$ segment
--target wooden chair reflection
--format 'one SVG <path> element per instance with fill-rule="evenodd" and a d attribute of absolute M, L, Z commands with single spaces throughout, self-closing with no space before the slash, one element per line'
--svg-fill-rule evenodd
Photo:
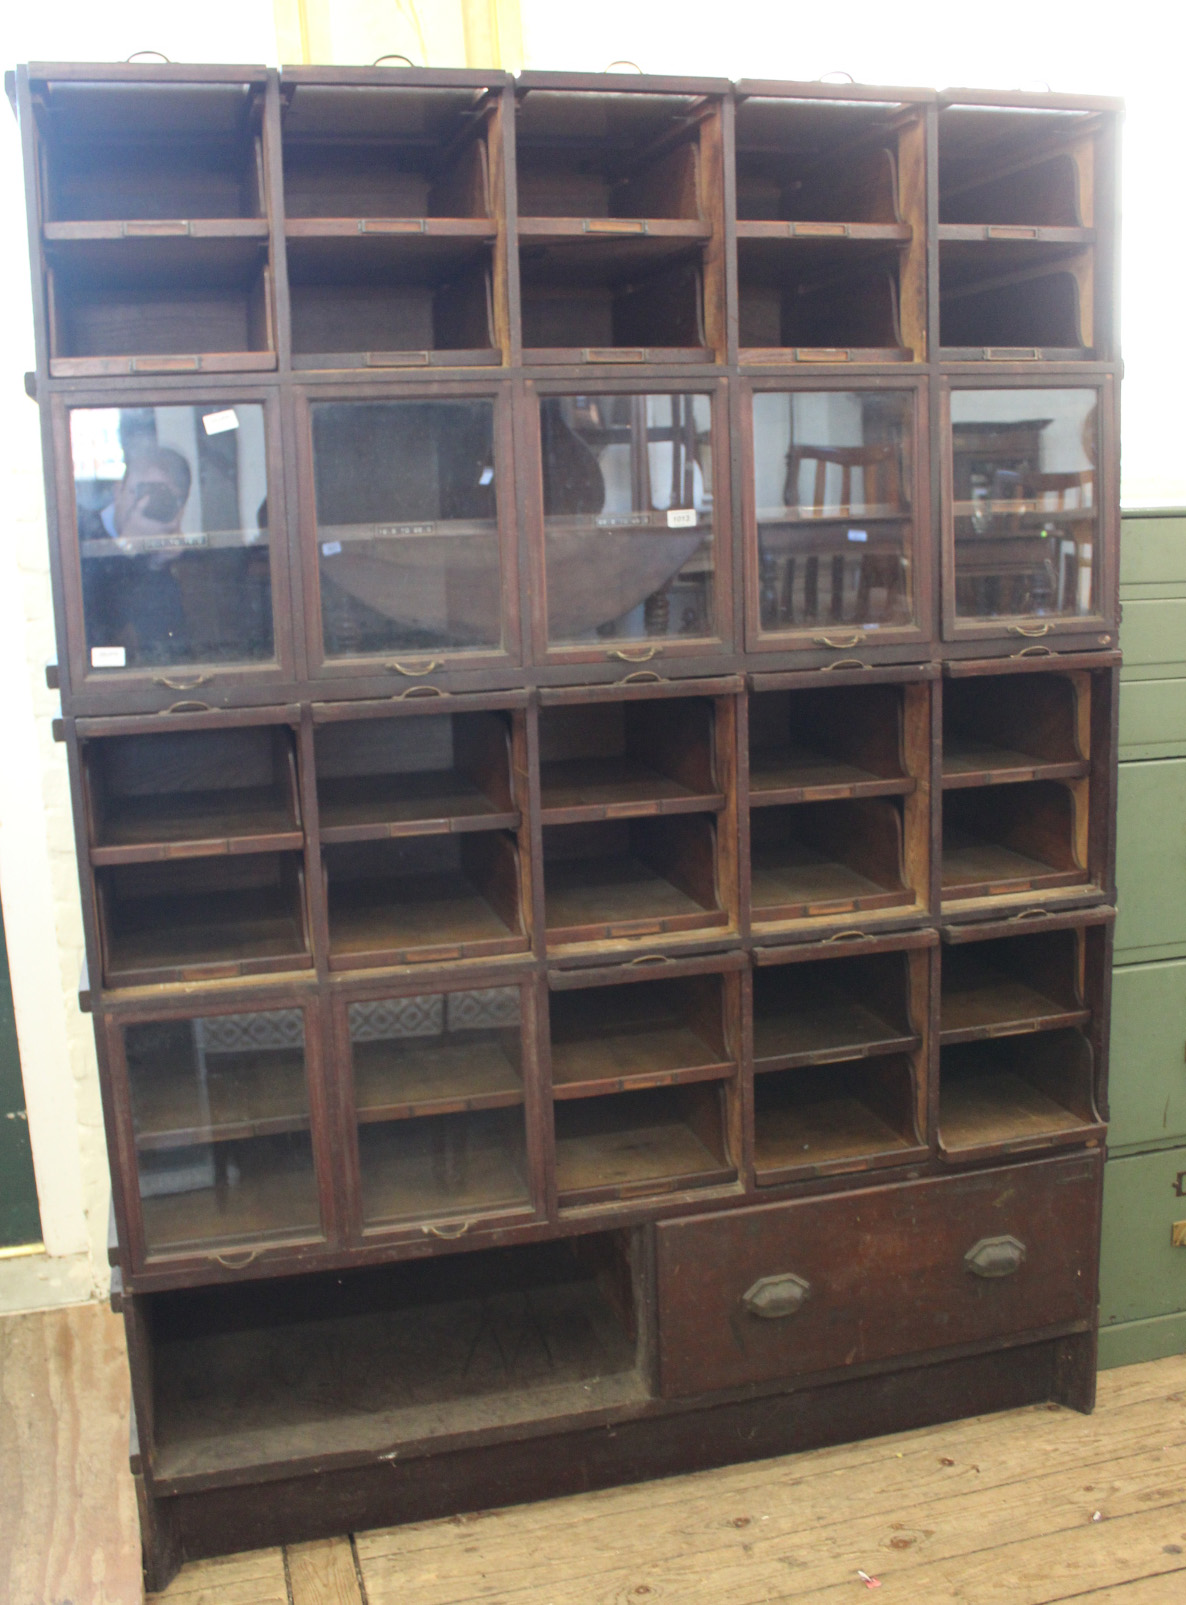
<path fill-rule="evenodd" d="M 1017 502 L 992 505 L 992 530 L 979 539 L 974 532 L 962 538 L 957 559 L 957 612 L 969 617 L 988 617 L 1037 613 L 1072 614 L 1090 611 L 1093 540 L 1082 542 L 1076 535 L 1076 524 L 1093 522 L 1095 469 L 1028 473 L 1021 477 Z M 1057 534 L 1046 531 L 1046 520 L 1055 521 Z"/>
<path fill-rule="evenodd" d="M 869 444 L 851 447 L 794 446 L 787 453 L 783 500 L 788 509 L 795 508 L 803 519 L 822 521 L 814 536 L 800 523 L 794 552 L 770 555 L 772 571 L 763 576 L 770 624 L 852 621 L 862 623 L 897 621 L 909 615 L 906 557 L 901 541 L 852 543 L 844 520 L 897 516 L 902 508 L 900 453 L 897 444 Z M 810 501 L 802 499 L 803 468 L 812 463 Z M 853 507 L 854 475 L 860 470 L 860 503 Z M 831 478 L 834 494 L 827 494 Z"/>

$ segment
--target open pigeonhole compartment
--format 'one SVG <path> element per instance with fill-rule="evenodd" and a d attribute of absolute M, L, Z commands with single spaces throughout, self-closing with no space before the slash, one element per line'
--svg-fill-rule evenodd
<path fill-rule="evenodd" d="M 904 1163 L 926 1152 L 931 951 L 938 939 L 934 932 L 920 931 L 885 938 L 844 932 L 835 940 L 756 949 L 749 998 L 752 1012 L 754 1176 L 759 1187 L 805 1178 Z"/>

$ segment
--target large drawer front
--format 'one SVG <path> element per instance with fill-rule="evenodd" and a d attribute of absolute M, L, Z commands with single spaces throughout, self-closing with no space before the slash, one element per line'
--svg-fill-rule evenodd
<path fill-rule="evenodd" d="M 943 1177 L 663 1223 L 656 1228 L 659 1314 L 660 1392 L 680 1396 L 975 1342 L 1091 1318 L 1095 1301 L 1102 1155 L 1095 1153 L 954 1177 Z"/>

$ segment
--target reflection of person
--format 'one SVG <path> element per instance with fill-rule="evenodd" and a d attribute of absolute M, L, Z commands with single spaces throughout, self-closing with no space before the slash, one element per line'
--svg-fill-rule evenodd
<path fill-rule="evenodd" d="M 180 453 L 167 447 L 145 446 L 130 454 L 124 476 L 109 504 L 99 511 L 79 514 L 79 537 L 83 550 L 83 586 L 88 645 L 124 647 L 128 662 L 175 662 L 185 651 L 184 613 L 173 569 L 177 555 L 170 541 L 164 550 L 153 550 L 154 543 L 177 535 L 192 483 L 191 467 Z"/>

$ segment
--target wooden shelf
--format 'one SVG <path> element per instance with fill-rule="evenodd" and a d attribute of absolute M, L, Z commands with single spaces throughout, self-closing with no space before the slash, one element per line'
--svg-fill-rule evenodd
<path fill-rule="evenodd" d="M 1030 780 L 1045 779 L 1057 780 L 1081 778 L 1088 775 L 1091 766 L 1086 759 L 1052 762 L 973 738 L 954 737 L 945 741 L 942 759 L 942 782 L 944 790 L 975 786 L 1009 784 Z"/>
<path fill-rule="evenodd" d="M 944 792 L 941 885 L 944 901 L 1024 890 L 1042 890 L 1086 883 L 1089 877 L 1079 858 L 1086 799 L 1084 779 L 1069 783 L 1041 780 L 1000 786 L 957 788 Z"/>
<path fill-rule="evenodd" d="M 545 824 L 565 824 L 655 814 L 720 812 L 726 801 L 716 775 L 714 702 L 706 698 L 667 698 L 641 701 L 562 704 L 540 710 L 540 769 L 541 807 Z"/>
<path fill-rule="evenodd" d="M 359 1124 L 516 1106 L 524 1101 L 521 1073 L 495 1032 L 467 1032 L 453 1038 L 412 1040 L 399 1045 L 389 1041 L 357 1042 L 353 1045 L 354 1105 Z"/>
<path fill-rule="evenodd" d="M 755 1084 L 754 1135 L 754 1168 L 758 1186 L 769 1186 L 799 1176 L 821 1175 L 883 1164 L 901 1163 L 903 1156 L 922 1147 L 915 1135 L 910 1061 L 903 1057 L 889 1057 L 859 1068 L 785 1071 L 761 1077 Z"/>
<path fill-rule="evenodd" d="M 902 820 L 896 806 L 883 798 L 803 803 L 784 808 L 764 807 L 751 810 L 751 893 L 754 922 L 786 921 L 835 912 L 871 911 L 914 904 L 917 895 L 904 882 L 902 847 Z"/>
<path fill-rule="evenodd" d="M 1084 1122 L 1022 1078 L 1003 1070 L 979 1075 L 966 1075 L 941 1085 L 940 1140 L 945 1151 L 951 1153 L 1019 1142 L 1032 1143 L 1083 1131 Z"/>
<path fill-rule="evenodd" d="M 277 804 L 272 789 L 246 789 L 238 791 L 197 792 L 166 797 L 125 799 L 117 815 L 106 821 L 104 842 L 91 848 L 90 861 L 97 866 L 148 862 L 174 858 L 296 850 L 303 849 L 304 837 L 300 826 L 294 826 L 291 809 Z"/>
<path fill-rule="evenodd" d="M 452 771 L 399 775 L 380 775 L 321 780 L 319 787 L 320 830 L 323 842 L 345 842 L 470 830 L 518 829 L 520 818 L 518 811 L 502 811 L 473 783 Z"/>
<path fill-rule="evenodd" d="M 942 956 L 940 1032 L 943 1045 L 1057 1029 L 1084 1024 L 1090 1019 L 1090 1011 L 1083 1007 L 1080 978 L 1082 932 L 1069 929 L 945 945 Z"/>
<path fill-rule="evenodd" d="M 639 1092 L 561 1103 L 555 1108 L 557 1186 L 562 1207 L 573 1207 L 589 1202 L 718 1185 L 734 1180 L 737 1171 L 724 1159 L 719 1137 L 719 1108 L 716 1117 L 718 1135 L 714 1151 L 691 1126 L 678 1099 L 680 1091 L 712 1093 L 711 1089 L 695 1087 L 664 1092 Z"/>
<path fill-rule="evenodd" d="M 1093 1100 L 1093 1055 L 1087 1039 L 1079 1030 L 1067 1029 L 1007 1037 L 1000 1041 L 975 1041 L 942 1048 L 940 1067 L 939 1143 L 942 1155 L 966 1159 L 1060 1142 L 1100 1139 L 1104 1130 Z"/>
<path fill-rule="evenodd" d="M 546 824 L 572 823 L 655 814 L 719 811 L 726 801 L 722 793 L 696 793 L 639 760 L 628 758 L 577 759 L 541 765 L 541 810 Z"/>
<path fill-rule="evenodd" d="M 553 993 L 550 1000 L 551 1055 L 553 1098 L 565 1099 L 728 1078 L 737 1067 L 726 1051 L 721 976 L 706 975 Z"/>
<path fill-rule="evenodd" d="M 911 1052 L 920 1046 L 921 1036 L 908 1028 L 906 955 L 892 954 L 861 960 L 838 960 L 770 967 L 754 974 L 753 1056 L 755 1073 L 866 1058 L 878 1054 Z"/>
<path fill-rule="evenodd" d="M 1060 870 L 1041 860 L 997 843 L 955 830 L 945 831 L 941 876 L 942 893 L 945 899 L 996 895 L 1005 891 L 1038 890 L 1076 884 L 1087 880 L 1086 872 L 1075 870 Z"/>
<path fill-rule="evenodd" d="M 403 1221 L 465 1217 L 503 1209 L 526 1209 L 530 1202 L 523 1148 L 523 1114 L 507 1109 L 489 1109 L 476 1113 L 443 1114 L 362 1125 L 359 1132 L 359 1163 L 364 1228 L 372 1230 Z"/>
<path fill-rule="evenodd" d="M 716 839 L 711 815 L 677 814 L 657 819 L 625 819 L 586 825 L 553 826 L 545 832 L 544 857 L 545 920 L 548 945 L 594 941 L 637 935 L 725 929 L 729 923 L 728 914 L 720 908 L 716 879 Z"/>
<path fill-rule="evenodd" d="M 294 1133 L 281 1137 L 253 1138 L 234 1144 L 222 1180 L 198 1189 L 144 1196 L 146 1170 L 141 1158 L 141 1210 L 146 1244 L 149 1254 L 164 1255 L 252 1246 L 279 1240 L 314 1240 L 321 1236 L 320 1209 L 312 1149 L 307 1137 Z"/>
<path fill-rule="evenodd" d="M 309 1105 L 304 1052 L 269 1049 L 251 1053 L 218 1053 L 208 1067 L 205 1091 L 206 1115 L 202 1111 L 203 1091 L 195 1069 L 181 1070 L 169 1063 L 158 1065 L 130 1077 L 137 1151 L 144 1152 L 309 1130 Z"/>
<path fill-rule="evenodd" d="M 750 776 L 751 806 L 758 806 L 853 797 L 905 795 L 915 790 L 915 781 L 909 776 L 879 776 L 837 759 L 788 743 L 782 752 L 759 752 L 751 755 Z"/>

